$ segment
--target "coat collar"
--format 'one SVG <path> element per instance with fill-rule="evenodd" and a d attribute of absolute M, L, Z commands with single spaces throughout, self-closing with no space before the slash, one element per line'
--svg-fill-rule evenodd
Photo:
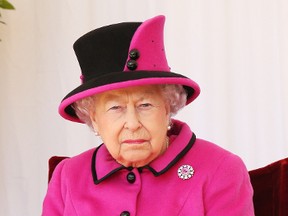
<path fill-rule="evenodd" d="M 148 169 L 152 172 L 154 176 L 158 176 L 164 173 L 168 170 L 175 164 L 190 150 L 194 143 L 196 139 L 195 135 L 190 129 L 188 125 L 182 122 L 173 119 L 173 129 L 170 133 L 170 145 L 164 154 L 163 154 L 149 164 L 143 167 L 137 168 L 140 172 L 144 169 Z M 134 167 L 126 167 L 116 162 L 112 157 L 105 146 L 103 144 L 96 148 L 93 154 L 91 166 L 93 179 L 95 184 L 98 184 L 111 176 L 118 171 L 123 169 L 132 170 Z"/>

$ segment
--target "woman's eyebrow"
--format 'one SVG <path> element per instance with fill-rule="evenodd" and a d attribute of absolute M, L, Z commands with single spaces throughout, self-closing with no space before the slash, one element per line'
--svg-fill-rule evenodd
<path fill-rule="evenodd" d="M 123 92 L 119 93 L 107 93 L 101 96 L 101 100 L 107 102 L 107 101 L 111 101 L 115 100 L 113 101 L 121 100 L 123 99 L 123 95 L 127 94 L 128 96 L 128 93 L 124 93 Z M 143 92 L 139 93 L 136 94 L 136 95 L 139 99 L 137 100 L 144 100 L 150 98 L 158 92 L 153 89 L 148 89 Z"/>
<path fill-rule="evenodd" d="M 122 95 L 120 94 L 106 93 L 108 94 L 103 95 L 101 99 L 103 101 L 104 101 L 119 100 L 120 100 L 120 99 Z"/>

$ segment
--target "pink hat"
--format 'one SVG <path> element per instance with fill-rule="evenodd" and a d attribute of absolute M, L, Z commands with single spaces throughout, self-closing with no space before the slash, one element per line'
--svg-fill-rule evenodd
<path fill-rule="evenodd" d="M 106 91 L 135 86 L 155 84 L 181 84 L 188 93 L 187 100 L 187 104 L 193 101 L 200 93 L 200 89 L 197 83 L 190 79 L 178 73 L 171 72 L 166 59 L 163 39 L 163 35 L 165 16 L 157 16 L 142 23 L 132 22 L 119 23 L 99 28 L 92 31 L 79 38 L 73 45 L 82 73 L 81 78 L 82 84 L 68 94 L 62 101 L 59 107 L 59 113 L 65 119 L 77 122 L 81 122 L 76 115 L 74 110 L 71 105 L 76 101 L 89 96 Z"/>

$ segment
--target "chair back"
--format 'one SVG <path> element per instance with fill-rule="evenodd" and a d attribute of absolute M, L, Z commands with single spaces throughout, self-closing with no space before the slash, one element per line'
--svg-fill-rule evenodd
<path fill-rule="evenodd" d="M 288 157 L 261 168 L 249 171 L 249 173 L 254 192 L 253 200 L 254 204 L 255 214 L 257 216 L 288 216 Z"/>

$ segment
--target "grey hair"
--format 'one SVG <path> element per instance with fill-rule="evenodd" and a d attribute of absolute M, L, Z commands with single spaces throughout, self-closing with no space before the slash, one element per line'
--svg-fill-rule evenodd
<path fill-rule="evenodd" d="M 159 86 L 162 91 L 162 94 L 165 100 L 170 106 L 170 117 L 176 115 L 180 109 L 182 109 L 185 105 L 187 101 L 187 93 L 183 87 L 182 85 L 176 84 L 163 84 Z M 93 96 L 89 96 L 77 101 L 73 103 L 72 107 L 73 107 L 78 118 L 87 125 L 93 130 L 94 130 L 90 116 L 91 109 L 93 109 L 95 101 Z"/>

